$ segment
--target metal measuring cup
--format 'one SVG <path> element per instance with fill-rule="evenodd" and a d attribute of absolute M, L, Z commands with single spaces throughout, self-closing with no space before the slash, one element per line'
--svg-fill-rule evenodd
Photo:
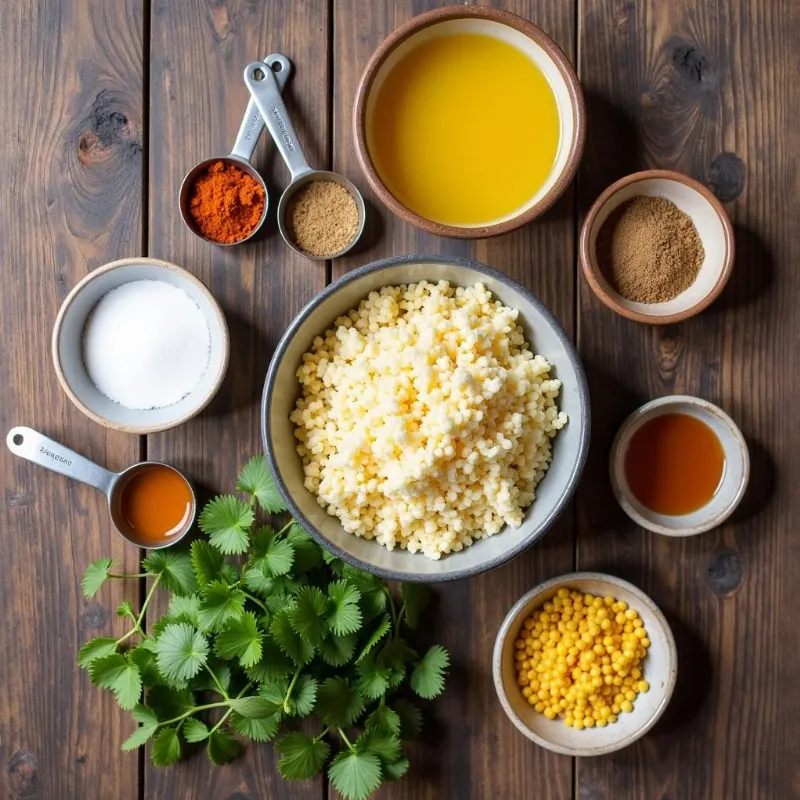
<path fill-rule="evenodd" d="M 232 149 L 229 155 L 204 160 L 191 169 L 184 178 L 180 188 L 179 205 L 182 218 L 187 227 L 199 238 L 208 243 L 220 246 L 228 246 L 237 245 L 247 241 L 257 234 L 265 222 L 268 213 L 269 199 L 266 183 L 259 173 L 250 163 L 253 156 L 264 125 L 264 121 L 255 103 L 251 97 Z M 207 238 L 200 232 L 190 214 L 190 193 L 198 176 L 207 171 L 215 162 L 221 162 L 226 165 L 233 165 L 245 172 L 257 182 L 264 191 L 265 203 L 261 218 L 252 232 L 246 237 L 235 242 L 218 242 Z M 279 93 L 284 90 L 292 71 L 292 65 L 288 58 L 281 54 L 273 54 L 264 59 L 271 73 L 275 75 Z"/>
<path fill-rule="evenodd" d="M 42 467 L 89 485 L 103 492 L 107 497 L 110 516 L 117 531 L 129 542 L 139 547 L 150 549 L 160 549 L 171 546 L 181 540 L 191 528 L 196 517 L 197 505 L 194 489 L 186 477 L 174 467 L 158 462 L 141 462 L 131 466 L 120 473 L 111 472 L 55 441 L 28 427 L 19 426 L 14 428 L 7 434 L 7 447 L 16 455 Z M 162 543 L 156 544 L 139 540 L 122 513 L 121 501 L 124 490 L 130 480 L 140 471 L 154 466 L 165 467 L 176 473 L 185 481 L 191 495 L 191 510 L 180 529 Z"/>
<path fill-rule="evenodd" d="M 306 160 L 282 98 L 279 84 L 268 63 L 254 62 L 246 67 L 244 73 L 245 82 L 268 129 L 291 174 L 291 182 L 281 195 L 277 212 L 279 230 L 284 241 L 296 252 L 310 259 L 323 261 L 343 255 L 355 245 L 363 233 L 365 221 L 365 206 L 362 196 L 354 184 L 338 173 L 312 169 Z M 359 218 L 356 234 L 348 245 L 334 254 L 325 256 L 315 256 L 299 248 L 289 235 L 286 223 L 286 215 L 291 198 L 304 186 L 317 181 L 330 181 L 343 186 L 355 201 Z"/>

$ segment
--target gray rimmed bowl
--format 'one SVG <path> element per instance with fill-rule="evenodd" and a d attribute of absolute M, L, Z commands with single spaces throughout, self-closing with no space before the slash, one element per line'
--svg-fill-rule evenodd
<path fill-rule="evenodd" d="M 382 260 L 352 271 L 326 288 L 300 312 L 279 342 L 268 371 L 262 401 L 262 431 L 264 447 L 280 491 L 294 516 L 318 541 L 349 564 L 389 579 L 432 582 L 458 579 L 476 575 L 504 564 L 542 537 L 566 507 L 578 483 L 588 452 L 590 427 L 590 402 L 583 369 L 574 347 L 554 316 L 531 292 L 501 272 L 471 260 L 452 256 L 410 255 Z M 296 372 L 303 354 L 310 349 L 314 337 L 323 334 L 338 317 L 357 307 L 361 300 L 382 287 L 413 283 L 425 280 L 434 283 L 444 279 L 456 286 L 469 286 L 481 281 L 502 303 L 519 310 L 525 336 L 533 351 L 546 357 L 563 385 L 558 403 L 570 420 L 554 439 L 552 463 L 520 528 L 507 528 L 456 553 L 448 554 L 437 561 L 399 549 L 391 551 L 374 541 L 351 535 L 319 505 L 315 496 L 305 488 L 302 461 L 297 453 L 294 426 L 288 419 L 300 392 Z"/>

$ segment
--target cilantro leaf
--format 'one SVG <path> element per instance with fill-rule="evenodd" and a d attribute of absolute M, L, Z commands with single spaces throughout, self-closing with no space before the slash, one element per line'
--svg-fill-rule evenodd
<path fill-rule="evenodd" d="M 156 660 L 155 654 L 150 648 L 146 646 L 151 640 L 147 640 L 128 652 L 129 657 L 139 669 L 143 685 L 146 687 L 150 687 L 162 682 L 162 678 L 158 670 Z"/>
<path fill-rule="evenodd" d="M 396 637 L 384 645 L 378 654 L 376 661 L 379 666 L 388 667 L 390 671 L 389 682 L 391 687 L 399 686 L 406 677 L 406 665 L 417 659 L 417 654 L 401 637 Z"/>
<path fill-rule="evenodd" d="M 239 579 L 239 574 L 235 565 L 229 562 L 224 562 L 220 570 L 221 579 L 230 584 L 238 583 Z"/>
<path fill-rule="evenodd" d="M 254 556 L 251 560 L 252 567 L 261 571 L 265 577 L 274 577 L 285 574 L 292 568 L 294 557 L 294 549 L 290 542 L 284 539 L 279 539 L 275 531 L 268 526 L 260 526 L 253 536 L 252 549 Z"/>
<path fill-rule="evenodd" d="M 229 663 L 221 660 L 215 656 L 210 655 L 206 663 L 207 669 L 200 671 L 190 682 L 190 690 L 194 692 L 201 691 L 209 691 L 218 692 L 218 686 L 211 674 L 212 672 L 224 689 L 227 691 L 230 687 L 232 675 Z"/>
<path fill-rule="evenodd" d="M 315 646 L 319 645 L 325 636 L 327 628 L 324 617 L 327 607 L 327 602 L 325 596 L 319 588 L 312 586 L 305 586 L 299 590 L 295 598 L 295 606 L 288 611 L 288 617 L 293 630 L 306 641 Z"/>
<path fill-rule="evenodd" d="M 422 714 L 418 707 L 412 703 L 402 699 L 397 699 L 392 704 L 392 709 L 399 718 L 400 724 L 400 735 L 403 740 L 412 739 L 416 737 L 420 734 L 422 727 Z"/>
<path fill-rule="evenodd" d="M 259 455 L 250 460 L 241 470 L 237 479 L 236 490 L 249 494 L 255 497 L 260 507 L 268 513 L 278 513 L 286 510 L 286 505 L 278 491 L 264 455 Z"/>
<path fill-rule="evenodd" d="M 385 614 L 366 642 L 357 660 L 359 662 L 367 656 L 372 650 L 391 629 L 391 620 L 388 614 Z"/>
<path fill-rule="evenodd" d="M 148 707 L 154 711 L 160 721 L 164 722 L 185 713 L 194 707 L 194 697 L 191 691 L 184 689 L 177 690 L 163 685 L 156 685 L 148 690 L 146 702 Z"/>
<path fill-rule="evenodd" d="M 190 554 L 187 550 L 171 548 L 150 551 L 141 563 L 144 570 L 151 574 L 160 576 L 160 585 L 172 592 L 181 595 L 188 595 L 194 593 L 197 589 L 194 573 L 192 567 Z"/>
<path fill-rule="evenodd" d="M 204 540 L 198 539 L 192 543 L 190 550 L 191 561 L 197 584 L 203 586 L 220 578 L 220 573 L 224 563 L 224 557 L 220 551 Z"/>
<path fill-rule="evenodd" d="M 121 618 L 128 618 L 136 620 L 137 616 L 129 600 L 124 600 L 116 609 L 116 615 Z"/>
<path fill-rule="evenodd" d="M 260 683 L 284 677 L 293 671 L 293 662 L 280 648 L 272 636 L 267 635 L 262 638 L 262 655 L 260 660 L 253 666 L 245 669 L 248 679 Z"/>
<path fill-rule="evenodd" d="M 430 589 L 426 584 L 412 583 L 401 583 L 401 591 L 404 603 L 405 617 L 405 621 L 409 628 L 415 629 L 418 625 L 420 614 L 428 604 L 430 600 Z"/>
<path fill-rule="evenodd" d="M 286 541 L 294 548 L 294 562 L 293 567 L 295 572 L 306 572 L 318 566 L 322 561 L 322 553 L 320 547 L 298 522 L 293 521 L 290 526 L 286 535 Z"/>
<path fill-rule="evenodd" d="M 268 595 L 271 585 L 271 579 L 264 575 L 260 568 L 251 566 L 245 567 L 242 578 L 248 590 L 257 594 Z"/>
<path fill-rule="evenodd" d="M 214 648 L 215 654 L 224 659 L 238 658 L 242 667 L 252 667 L 260 660 L 262 653 L 262 642 L 263 634 L 258 630 L 255 615 L 249 612 L 244 612 L 241 616 L 231 619 L 223 631 L 217 635 Z"/>
<path fill-rule="evenodd" d="M 254 719 L 261 719 L 273 716 L 276 712 L 275 704 L 270 700 L 263 697 L 253 696 L 237 698 L 231 699 L 230 703 L 232 708 L 243 717 Z"/>
<path fill-rule="evenodd" d="M 209 646 L 204 636 L 189 624 L 185 623 L 172 623 L 166 627 L 156 640 L 156 658 L 159 669 L 166 678 L 178 681 L 188 680 L 198 673 L 207 660 L 209 651 Z"/>
<path fill-rule="evenodd" d="M 322 768 L 330 753 L 330 747 L 324 740 L 311 737 L 303 733 L 289 733 L 276 742 L 275 748 L 282 756 L 277 765 L 280 773 L 284 778 L 291 780 L 301 780 L 309 778 L 317 774 Z"/>
<path fill-rule="evenodd" d="M 387 667 L 381 667 L 375 664 L 373 658 L 367 658 L 358 664 L 358 678 L 357 687 L 360 694 L 365 698 L 369 700 L 376 700 L 386 693 L 390 686 L 390 679 L 392 675 L 392 670 Z"/>
<path fill-rule="evenodd" d="M 91 681 L 99 687 L 111 690 L 121 708 L 128 710 L 132 709 L 139 701 L 142 691 L 142 684 L 141 675 L 138 667 L 126 654 L 118 653 L 113 653 L 102 657 L 93 659 L 89 665 L 89 673 Z"/>
<path fill-rule="evenodd" d="M 270 632 L 280 648 L 296 665 L 304 665 L 311 661 L 315 652 L 314 646 L 301 637 L 294 629 L 289 617 L 292 607 L 284 609 L 275 614 L 270 626 Z"/>
<path fill-rule="evenodd" d="M 243 750 L 241 743 L 229 733 L 223 729 L 219 729 L 210 734 L 206 750 L 209 760 L 216 765 L 222 765 L 231 761 L 241 754 Z"/>
<path fill-rule="evenodd" d="M 343 751 L 336 756 L 332 762 L 328 771 L 329 778 L 335 789 L 348 800 L 366 800 L 380 785 L 382 781 L 382 775 L 380 761 L 374 754 L 354 751 Z"/>
<path fill-rule="evenodd" d="M 167 617 L 176 622 L 185 622 L 196 627 L 198 625 L 200 605 L 200 597 L 196 594 L 192 594 L 187 596 L 173 595 L 167 609 Z"/>
<path fill-rule="evenodd" d="M 310 714 L 314 708 L 316 700 L 318 688 L 318 682 L 313 678 L 302 674 L 295 685 L 289 697 L 289 715 L 302 717 Z"/>
<path fill-rule="evenodd" d="M 440 645 L 433 645 L 415 667 L 411 675 L 410 684 L 413 691 L 422 698 L 431 699 L 441 694 L 444 688 L 444 679 L 449 661 L 449 656 L 446 650 Z"/>
<path fill-rule="evenodd" d="M 152 737 L 159 725 L 159 721 L 154 711 L 142 705 L 137 705 L 132 712 L 135 719 L 140 725 L 122 745 L 122 750 L 126 752 L 136 749 L 141 746 Z"/>
<path fill-rule="evenodd" d="M 201 720 L 194 718 L 190 718 L 185 721 L 182 729 L 185 740 L 190 743 L 195 743 L 206 740 L 209 735 L 209 729 Z"/>
<path fill-rule="evenodd" d="M 93 598 L 97 593 L 103 584 L 109 577 L 109 571 L 113 563 L 112 559 L 107 558 L 104 558 L 93 561 L 86 569 L 82 581 L 82 589 L 84 596 L 88 599 Z"/>
<path fill-rule="evenodd" d="M 402 746 L 400 738 L 396 735 L 373 728 L 374 729 L 365 732 L 355 743 L 355 748 L 360 752 L 368 752 L 374 754 L 384 763 L 391 763 L 396 761 L 402 755 Z"/>
<path fill-rule="evenodd" d="M 346 727 L 352 725 L 358 718 L 364 710 L 364 700 L 354 687 L 344 677 L 330 677 L 318 688 L 317 697 L 316 714 L 321 718 L 325 725 L 337 727 Z"/>
<path fill-rule="evenodd" d="M 83 668 L 88 668 L 93 661 L 116 652 L 117 646 L 117 642 L 114 638 L 101 637 L 97 637 L 85 643 L 80 649 L 78 655 L 78 664 Z"/>
<path fill-rule="evenodd" d="M 262 684 L 259 689 L 259 695 L 270 702 L 274 706 L 275 712 L 278 716 L 282 716 L 284 712 L 284 700 L 288 690 L 289 681 L 285 676 L 277 679 L 268 681 Z"/>
<path fill-rule="evenodd" d="M 384 776 L 387 780 L 394 781 L 398 780 L 406 774 L 409 768 L 409 761 L 407 758 L 403 757 L 392 763 L 384 763 L 383 766 Z"/>
<path fill-rule="evenodd" d="M 228 621 L 243 614 L 246 597 L 240 589 L 234 588 L 222 581 L 214 581 L 203 588 L 198 618 L 200 629 L 207 631 L 220 631 Z"/>
<path fill-rule="evenodd" d="M 382 705 L 375 709 L 366 720 L 365 729 L 370 730 L 374 729 L 383 731 L 390 734 L 399 735 L 401 730 L 401 724 L 400 717 L 396 712 L 386 705 Z"/>
<path fill-rule="evenodd" d="M 271 740 L 277 733 L 280 723 L 280 715 L 278 714 L 260 719 L 254 719 L 245 717 L 233 711 L 230 718 L 231 727 L 237 732 L 257 742 L 266 742 Z"/>
<path fill-rule="evenodd" d="M 155 766 L 167 766 L 175 763 L 180 759 L 181 753 L 181 747 L 176 728 L 168 727 L 162 729 L 155 738 L 151 750 L 151 758 Z"/>
<path fill-rule="evenodd" d="M 328 622 L 334 633 L 340 636 L 356 632 L 360 629 L 362 621 L 362 615 L 359 605 L 361 597 L 360 592 L 346 580 L 341 580 L 328 585 Z"/>
<path fill-rule="evenodd" d="M 319 647 L 319 652 L 320 656 L 325 663 L 331 666 L 342 666 L 348 663 L 352 658 L 354 653 L 356 642 L 356 638 L 355 634 L 350 634 L 342 637 L 331 635 L 327 636 L 321 643 Z"/>
<path fill-rule="evenodd" d="M 216 498 L 208 503 L 204 508 L 198 519 L 200 529 L 209 536 L 211 544 L 224 554 L 242 554 L 248 549 L 249 541 L 249 530 L 254 522 L 255 516 L 253 509 L 245 503 L 230 495 L 225 495 Z"/>

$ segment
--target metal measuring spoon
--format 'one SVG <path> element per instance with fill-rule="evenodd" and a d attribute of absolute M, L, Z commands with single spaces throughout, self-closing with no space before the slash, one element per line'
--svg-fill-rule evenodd
<path fill-rule="evenodd" d="M 220 246 L 230 246 L 240 244 L 250 239 L 258 233 L 266 219 L 269 206 L 269 198 L 265 181 L 250 163 L 264 126 L 264 121 L 255 103 L 251 97 L 232 149 L 229 155 L 207 159 L 199 163 L 187 173 L 181 185 L 179 196 L 179 205 L 182 218 L 187 227 L 199 238 L 208 243 Z M 246 237 L 235 242 L 220 242 L 207 238 L 200 232 L 190 214 L 190 193 L 197 177 L 217 162 L 238 167 L 255 180 L 263 188 L 265 199 L 264 210 L 258 223 L 252 232 Z M 279 93 L 284 90 L 292 71 L 292 65 L 288 58 L 280 54 L 273 54 L 264 59 L 271 73 L 275 75 Z"/>
<path fill-rule="evenodd" d="M 55 441 L 28 427 L 19 426 L 12 429 L 7 436 L 7 445 L 14 454 L 42 467 L 89 485 L 103 492 L 107 497 L 110 516 L 117 531 L 132 544 L 149 549 L 161 549 L 173 545 L 185 536 L 192 526 L 196 515 L 197 504 L 193 486 L 180 471 L 168 465 L 157 462 L 140 462 L 119 473 L 109 471 Z M 121 501 L 124 490 L 132 478 L 142 470 L 155 466 L 170 469 L 185 481 L 191 495 L 191 509 L 181 527 L 161 544 L 139 539 L 123 515 Z"/>
<path fill-rule="evenodd" d="M 312 169 L 307 162 L 281 96 L 279 84 L 268 63 L 254 62 L 245 68 L 244 79 L 273 139 L 291 174 L 291 182 L 281 195 L 277 213 L 279 230 L 285 242 L 298 253 L 313 260 L 326 260 L 340 256 L 347 252 L 356 244 L 363 232 L 365 221 L 365 208 L 363 198 L 354 184 L 338 173 Z M 315 181 L 329 181 L 342 185 L 355 200 L 359 218 L 356 234 L 350 243 L 340 251 L 328 256 L 315 256 L 301 249 L 294 243 L 289 235 L 285 219 L 290 200 L 303 187 Z"/>

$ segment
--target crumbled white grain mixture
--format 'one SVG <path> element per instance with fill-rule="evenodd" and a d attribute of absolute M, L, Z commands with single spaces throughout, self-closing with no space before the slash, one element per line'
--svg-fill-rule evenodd
<path fill-rule="evenodd" d="M 499 303 L 481 283 L 465 289 L 423 282 L 375 291 L 322 337 L 316 337 L 297 373 L 303 392 L 292 415 L 305 472 L 305 484 L 329 513 L 339 518 L 345 530 L 392 548 L 400 547 L 435 559 L 500 531 L 505 524 L 518 528 L 551 459 L 551 440 L 568 420 L 556 405 L 561 382 L 550 377 L 550 366 L 543 356 L 531 353 L 517 322 L 518 312 Z"/>

